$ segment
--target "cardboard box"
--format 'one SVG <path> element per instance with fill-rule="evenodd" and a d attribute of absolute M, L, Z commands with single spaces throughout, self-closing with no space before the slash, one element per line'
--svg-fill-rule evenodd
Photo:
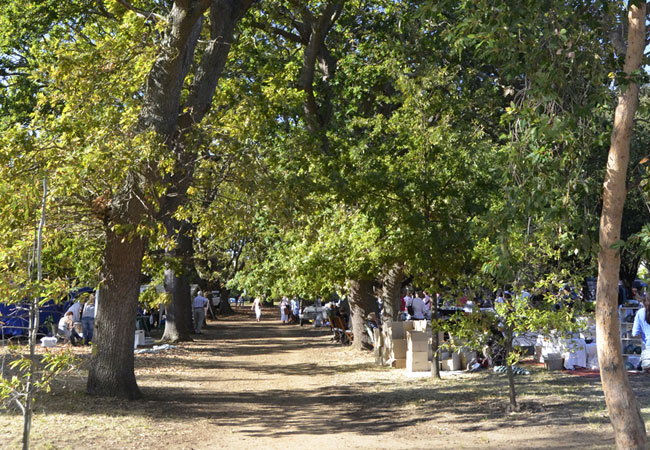
<path fill-rule="evenodd" d="M 563 361 L 562 357 L 558 354 L 549 354 L 545 359 L 544 364 L 546 370 L 551 371 L 559 371 L 563 369 Z"/>
<path fill-rule="evenodd" d="M 406 364 L 406 370 L 409 372 L 427 372 L 431 370 L 431 363 L 428 361 L 419 361 L 409 360 L 407 357 Z"/>
<path fill-rule="evenodd" d="M 409 328 L 413 325 L 408 322 L 391 322 L 386 328 L 387 334 L 390 338 L 395 339 L 405 339 L 406 335 L 405 334 L 405 324 L 409 323 Z"/>
<path fill-rule="evenodd" d="M 406 367 L 406 359 L 394 359 L 392 363 L 392 367 L 400 369 L 405 369 Z"/>
<path fill-rule="evenodd" d="M 408 351 L 406 354 L 407 365 L 409 361 L 420 362 L 424 362 L 428 361 L 427 356 L 427 352 L 416 352 Z"/>
<path fill-rule="evenodd" d="M 392 343 L 393 344 L 392 349 L 392 354 L 391 356 L 395 359 L 402 359 L 406 358 L 407 350 L 407 341 L 404 339 L 400 339 L 398 340 L 393 340 Z"/>
<path fill-rule="evenodd" d="M 408 344 L 407 349 L 413 351 L 422 352 L 426 352 L 429 346 L 430 339 L 428 334 L 426 332 L 410 331 L 407 334 L 407 340 Z"/>
<path fill-rule="evenodd" d="M 428 321 L 426 320 L 414 320 L 413 323 L 413 330 L 416 331 L 425 332 L 427 329 Z"/>
<path fill-rule="evenodd" d="M 460 370 L 460 357 L 458 353 L 452 353 L 451 358 L 446 359 L 440 361 L 441 370 L 448 371 L 456 370 Z"/>
<path fill-rule="evenodd" d="M 430 349 L 430 345 L 428 340 L 418 340 L 414 341 L 412 340 L 408 340 L 407 349 L 407 351 L 422 352 L 426 352 Z"/>
<path fill-rule="evenodd" d="M 426 332 L 420 331 L 407 331 L 406 334 L 406 339 L 410 341 L 424 341 L 426 342 L 428 340 L 429 336 Z"/>

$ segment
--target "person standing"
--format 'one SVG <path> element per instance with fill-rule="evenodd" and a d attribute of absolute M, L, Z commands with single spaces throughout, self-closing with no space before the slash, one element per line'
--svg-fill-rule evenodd
<path fill-rule="evenodd" d="M 288 312 L 289 304 L 288 300 L 286 296 L 284 296 L 280 304 L 281 315 L 281 319 L 282 323 L 287 323 L 288 321 Z"/>
<path fill-rule="evenodd" d="M 294 323 L 298 323 L 300 314 L 300 305 L 298 300 L 295 297 L 291 299 L 291 307 L 292 319 Z"/>
<path fill-rule="evenodd" d="M 92 293 L 84 307 L 81 320 L 82 324 L 83 339 L 84 345 L 88 345 L 91 341 L 93 336 L 94 330 L 95 311 L 94 296 Z"/>
<path fill-rule="evenodd" d="M 423 291 L 424 296 L 425 316 L 426 319 L 429 320 L 431 319 L 432 297 L 426 292 L 428 291 Z"/>
<path fill-rule="evenodd" d="M 639 336 L 642 338 L 643 346 L 641 354 L 640 363 L 642 370 L 646 371 L 650 371 L 650 314 L 647 313 L 650 311 L 650 294 L 646 294 L 642 304 L 643 308 L 639 309 L 635 314 L 632 331 L 632 336 Z"/>
<path fill-rule="evenodd" d="M 262 309 L 261 301 L 259 297 L 256 297 L 253 302 L 252 308 L 251 309 L 255 311 L 256 319 L 257 322 L 260 322 L 261 319 Z"/>
<path fill-rule="evenodd" d="M 196 334 L 202 334 L 201 329 L 203 325 L 205 318 L 205 308 L 209 302 L 207 298 L 203 296 L 202 291 L 198 291 L 197 296 L 193 300 L 193 317 L 195 330 L 194 330 Z"/>
<path fill-rule="evenodd" d="M 406 295 L 403 299 L 405 312 L 403 320 L 407 321 L 408 320 L 412 320 L 412 308 L 413 298 L 410 291 L 409 292 L 408 290 Z"/>
<path fill-rule="evenodd" d="M 411 301 L 412 311 L 413 311 L 412 318 L 414 320 L 421 320 L 425 319 L 425 309 L 424 296 L 422 292 L 418 291 Z"/>

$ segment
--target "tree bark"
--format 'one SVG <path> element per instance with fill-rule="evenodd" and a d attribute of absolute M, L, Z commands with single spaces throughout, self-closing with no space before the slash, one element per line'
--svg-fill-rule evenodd
<path fill-rule="evenodd" d="M 629 150 L 634 122 L 634 116 L 638 106 L 639 86 L 630 80 L 629 85 L 623 87 L 618 99 L 603 189 L 603 204 L 600 225 L 600 250 L 598 256 L 599 275 L 598 279 L 596 315 L 598 354 L 602 384 L 610 419 L 613 426 L 616 444 L 619 449 L 647 449 L 647 441 L 645 428 L 637 400 L 631 389 L 621 353 L 620 330 L 617 307 L 617 298 L 620 257 L 618 250 L 612 249 L 612 245 L 620 240 L 621 224 L 626 191 L 626 176 L 629 159 Z M 630 3 L 628 17 L 629 22 L 628 43 L 624 68 L 624 72 L 629 75 L 640 69 L 645 45 L 645 2 Z"/>
<path fill-rule="evenodd" d="M 431 300 L 432 333 L 432 359 L 431 374 L 433 378 L 441 379 L 439 363 L 439 348 L 440 344 L 439 339 L 439 331 L 437 325 L 438 313 L 438 309 L 437 298 L 433 297 Z"/>
<path fill-rule="evenodd" d="M 230 291 L 226 286 L 222 284 L 220 290 L 220 298 L 221 300 L 218 309 L 218 315 L 231 315 L 236 314 L 231 307 L 229 301 L 230 295 Z"/>
<path fill-rule="evenodd" d="M 509 411 L 512 412 L 518 411 L 519 409 L 516 398 L 516 391 L 515 387 L 514 376 L 511 364 L 509 362 L 509 357 L 513 350 L 513 333 L 511 330 L 507 330 L 504 332 L 505 342 L 505 359 L 509 389 Z"/>
<path fill-rule="evenodd" d="M 187 316 L 187 305 L 191 303 L 190 292 L 190 284 L 187 276 L 183 274 L 179 275 L 172 269 L 165 269 L 165 290 L 171 294 L 171 299 L 166 306 L 166 318 L 164 332 L 161 340 L 168 342 L 174 342 L 191 341 L 190 330 L 187 325 L 188 321 Z"/>
<path fill-rule="evenodd" d="M 382 322 L 392 321 L 396 321 L 399 313 L 400 305 L 400 296 L 402 283 L 404 279 L 404 267 L 402 263 L 396 263 L 389 268 L 387 268 L 382 276 L 382 289 L 381 293 L 383 306 L 382 317 Z"/>
<path fill-rule="evenodd" d="M 363 349 L 364 343 L 369 346 L 371 345 L 370 340 L 365 331 L 365 319 L 369 313 L 373 312 L 377 313 L 377 303 L 372 291 L 373 284 L 372 280 L 348 280 L 349 293 L 350 315 L 351 328 L 354 336 L 352 347 L 358 350 Z"/>
<path fill-rule="evenodd" d="M 307 129 L 317 139 L 322 153 L 326 155 L 330 154 L 330 145 L 327 131 L 330 124 L 332 107 L 331 100 L 331 89 L 330 84 L 336 71 L 337 61 L 328 50 L 325 41 L 330 30 L 340 15 L 346 0 L 330 0 L 324 4 L 322 13 L 318 18 L 308 11 L 307 6 L 303 5 L 300 11 L 307 26 L 298 26 L 297 30 L 303 42 L 307 42 L 303 52 L 303 61 L 298 82 L 298 88 L 305 92 L 305 100 L 303 108 Z M 323 95 L 322 104 L 317 103 L 314 87 L 315 72 L 317 63 L 322 72 L 321 81 Z"/>
<path fill-rule="evenodd" d="M 170 252 L 170 256 L 177 259 L 165 271 L 165 291 L 171 294 L 171 299 L 167 306 L 166 322 L 162 340 L 169 342 L 191 341 L 190 333 L 192 328 L 187 326 L 191 319 L 191 303 L 190 282 L 188 273 L 189 267 L 192 263 L 192 256 L 193 248 L 191 239 L 187 234 L 189 224 L 185 223 L 180 224 L 177 220 L 171 219 L 165 222 L 168 237 L 175 237 L 176 248 Z"/>
<path fill-rule="evenodd" d="M 133 233 L 129 236 L 108 229 L 102 272 L 102 282 L 100 286 L 100 301 L 97 306 L 95 325 L 94 350 L 92 354 L 87 384 L 87 390 L 90 395 L 110 396 L 128 399 L 136 399 L 141 397 L 141 393 L 137 385 L 134 372 L 134 340 L 142 260 L 146 243 L 146 239 Z"/>

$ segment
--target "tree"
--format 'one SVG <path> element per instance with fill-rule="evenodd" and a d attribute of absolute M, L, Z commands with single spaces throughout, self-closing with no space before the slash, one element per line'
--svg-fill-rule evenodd
<path fill-rule="evenodd" d="M 207 113 L 228 55 L 238 21 L 251 6 L 252 0 L 179 1 L 172 3 L 151 2 L 151 6 L 157 8 L 171 7 L 164 15 L 116 3 L 92 11 L 84 22 L 52 21 L 29 46 L 30 75 L 41 83 L 36 105 L 29 126 L 40 142 L 52 144 L 41 153 L 57 171 L 51 178 L 66 187 L 77 209 L 98 219 L 105 236 L 96 335 L 97 351 L 93 355 L 88 382 L 88 392 L 95 394 L 135 398 L 140 395 L 133 372 L 133 334 L 142 259 L 155 218 L 170 222 L 190 185 L 200 143 L 197 128 Z M 78 6 L 83 10 L 89 6 L 81 1 Z"/>
<path fill-rule="evenodd" d="M 627 193 L 626 184 L 630 143 L 639 97 L 639 82 L 635 79 L 640 71 L 644 53 L 646 34 L 646 2 L 634 3 L 629 4 L 628 21 L 628 39 L 623 70 L 625 78 L 619 96 L 615 115 L 605 179 L 603 185 L 603 203 L 600 226 L 600 250 L 598 256 L 599 273 L 597 289 L 597 299 L 596 318 L 598 342 L 598 355 L 604 394 L 614 431 L 617 447 L 621 449 L 647 448 L 647 440 L 644 423 L 637 400 L 630 387 L 621 352 L 620 337 L 620 328 L 617 308 L 620 255 L 614 245 L 620 240 L 621 221 L 625 199 Z"/>

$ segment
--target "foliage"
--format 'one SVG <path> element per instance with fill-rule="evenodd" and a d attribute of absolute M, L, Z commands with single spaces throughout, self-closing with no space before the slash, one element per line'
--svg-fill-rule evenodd
<path fill-rule="evenodd" d="M 35 380 L 30 388 L 34 390 L 31 398 L 35 402 L 34 394 L 41 392 L 47 393 L 51 392 L 51 383 L 56 378 L 74 370 L 78 362 L 74 355 L 69 351 L 63 350 L 46 351 L 38 360 L 33 360 L 24 353 L 24 346 L 8 346 L 2 357 L 2 373 L 0 377 L 0 402 L 6 409 L 14 405 L 24 412 L 28 386 L 27 380 L 30 372 Z"/>

